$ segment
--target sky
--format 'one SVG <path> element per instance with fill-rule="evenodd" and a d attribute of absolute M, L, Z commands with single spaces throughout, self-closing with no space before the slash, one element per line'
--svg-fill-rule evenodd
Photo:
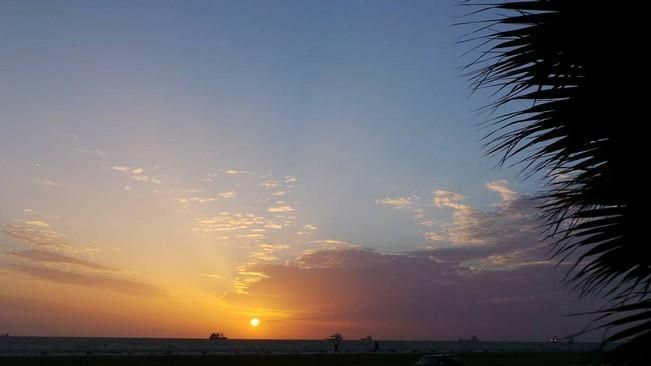
<path fill-rule="evenodd" d="M 594 309 L 597 301 L 570 291 L 561 281 L 568 267 L 549 259 L 549 247 L 542 244 L 534 196 L 541 188 L 535 179 L 523 181 L 517 167 L 497 168 L 498 158 L 484 155 L 480 122 L 487 117 L 476 110 L 490 100 L 488 92 L 471 93 L 459 69 L 468 60 L 457 42 L 467 30 L 454 26 L 464 12 L 454 1 L 0 1 L 0 279 L 0 331 L 16 335 L 89 336 L 204 337 L 215 330 L 235 338 L 322 338 L 337 331 L 352 339 L 369 334 L 381 339 L 446 339 L 543 340 L 580 331 L 589 319 L 565 315 Z M 248 325 L 252 317 L 261 319 L 258 328 Z"/>

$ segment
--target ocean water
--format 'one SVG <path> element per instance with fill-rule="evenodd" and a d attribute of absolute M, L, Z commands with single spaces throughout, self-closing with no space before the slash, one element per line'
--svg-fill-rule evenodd
<path fill-rule="evenodd" d="M 244 354 L 321 353 L 332 352 L 332 345 L 326 340 L 243 340 L 173 339 L 138 338 L 93 338 L 51 337 L 12 337 L 0 337 L 0 356 L 104 355 L 190 355 L 213 354 Z M 516 342 L 466 342 L 444 341 L 402 341 L 378 340 L 381 352 L 416 352 L 420 353 L 439 352 L 547 352 L 570 351 L 592 351 L 599 347 L 599 343 L 572 343 Z M 373 341 L 344 340 L 340 346 L 340 352 L 360 353 L 373 351 Z"/>

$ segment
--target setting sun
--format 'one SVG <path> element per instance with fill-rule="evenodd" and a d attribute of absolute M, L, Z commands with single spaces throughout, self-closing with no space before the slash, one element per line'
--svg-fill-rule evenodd
<path fill-rule="evenodd" d="M 250 325 L 254 327 L 258 327 L 260 324 L 260 320 L 257 318 L 252 318 L 250 321 Z"/>

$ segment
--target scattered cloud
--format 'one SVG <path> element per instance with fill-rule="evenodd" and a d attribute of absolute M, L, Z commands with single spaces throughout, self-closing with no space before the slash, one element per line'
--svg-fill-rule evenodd
<path fill-rule="evenodd" d="M 387 337 L 400 337 L 406 335 L 423 339 L 451 339 L 476 335 L 481 339 L 501 339 L 544 340 L 551 334 L 572 334 L 581 329 L 587 319 L 575 317 L 561 317 L 566 314 L 580 312 L 594 307 L 594 299 L 576 300 L 575 295 L 564 290 L 560 284 L 563 273 L 552 266 L 539 263 L 504 271 L 469 272 L 458 262 L 441 262 L 432 258 L 405 254 L 387 254 L 360 248 L 337 248 L 320 250 L 304 254 L 284 264 L 262 262 L 247 269 L 253 275 L 238 282 L 239 289 L 224 296 L 225 302 L 244 308 L 253 308 L 261 302 L 271 309 L 286 311 L 290 315 L 286 321 L 318 329 L 323 332 L 336 321 L 341 332 L 354 333 L 361 330 Z"/>

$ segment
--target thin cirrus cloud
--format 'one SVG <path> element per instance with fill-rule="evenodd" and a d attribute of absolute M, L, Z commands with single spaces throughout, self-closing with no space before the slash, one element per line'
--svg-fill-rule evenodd
<path fill-rule="evenodd" d="M 86 250 L 70 242 L 65 234 L 53 230 L 47 222 L 35 220 L 13 220 L 16 222 L 2 225 L 2 232 L 20 242 L 32 246 L 32 249 L 12 250 L 8 252 L 7 256 L 14 259 L 14 263 L 4 264 L 1 269 L 14 275 L 25 276 L 29 278 L 56 283 L 108 290 L 132 295 L 149 296 L 166 296 L 166 291 L 155 286 L 131 279 L 126 279 L 113 276 L 100 275 L 94 272 L 109 272 L 115 274 L 122 272 L 121 270 L 108 266 L 77 258 L 72 254 Z M 30 265 L 23 264 L 26 260 Z"/>
<path fill-rule="evenodd" d="M 50 179 L 35 179 L 33 182 L 36 184 L 54 187 L 59 187 L 62 185 Z"/>
<path fill-rule="evenodd" d="M 112 277 L 102 276 L 90 273 L 79 273 L 44 267 L 29 266 L 16 264 L 11 264 L 4 267 L 8 270 L 13 273 L 26 276 L 30 278 L 57 283 L 69 285 L 75 285 L 84 287 L 102 289 L 130 295 L 140 296 L 155 297 L 168 296 L 167 291 L 158 287 L 145 283 L 133 280 Z"/>
<path fill-rule="evenodd" d="M 38 263 L 45 263 L 68 264 L 91 270 L 98 271 L 118 272 L 120 270 L 110 267 L 84 260 L 54 252 L 34 249 L 30 250 L 14 250 L 7 253 L 10 256 Z"/>

